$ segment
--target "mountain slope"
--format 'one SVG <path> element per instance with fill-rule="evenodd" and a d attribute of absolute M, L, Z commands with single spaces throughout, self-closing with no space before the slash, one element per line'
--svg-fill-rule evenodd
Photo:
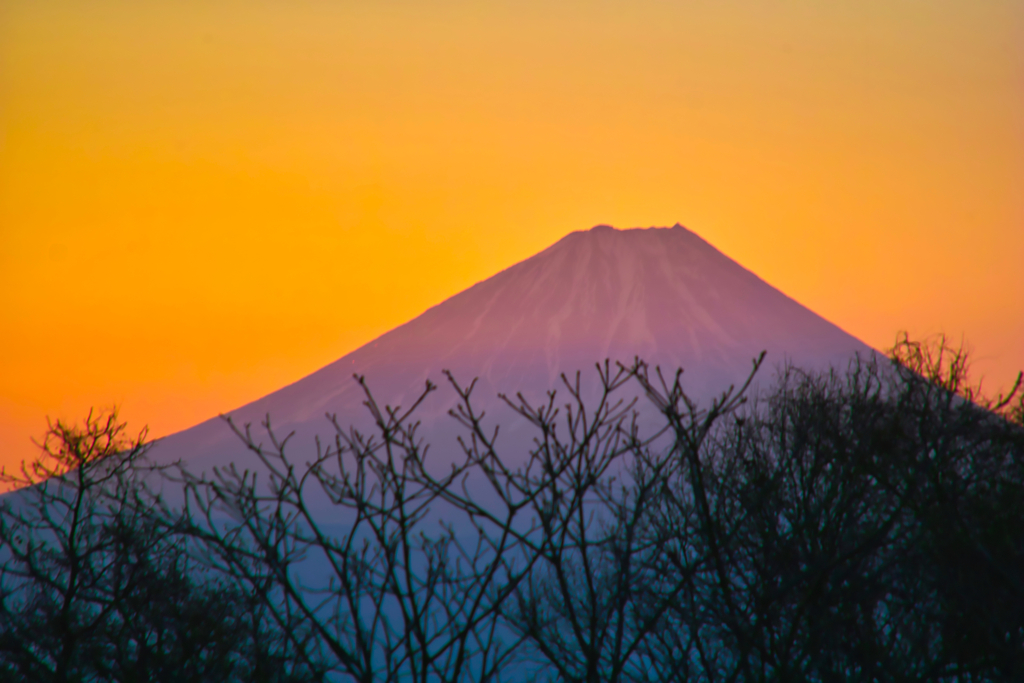
<path fill-rule="evenodd" d="M 452 424 L 446 413 L 456 399 L 440 372 L 448 368 L 463 382 L 481 378 L 474 395 L 499 423 L 515 415 L 495 399 L 498 391 L 538 398 L 557 385 L 559 373 L 586 370 L 605 358 L 629 362 L 636 356 L 666 368 L 685 367 L 686 386 L 693 395 L 705 399 L 746 376 L 752 357 L 767 349 L 769 366 L 788 359 L 807 368 L 844 363 L 856 352 L 869 353 L 869 347 L 775 289 L 678 224 L 673 227 L 618 231 L 605 225 L 570 234 L 547 249 L 462 292 L 307 377 L 231 413 L 237 423 L 258 423 L 269 413 L 278 434 L 297 430 L 296 448 L 310 448 L 313 434 L 332 435 L 324 413 L 338 413 L 340 423 L 366 424 L 363 391 L 352 378 L 354 372 L 364 375 L 379 402 L 409 405 L 428 378 L 441 385 L 419 411 L 429 440 L 449 440 Z M 181 458 L 200 469 L 241 457 L 243 451 L 220 419 L 215 419 L 161 440 L 155 451 L 159 461 Z"/>

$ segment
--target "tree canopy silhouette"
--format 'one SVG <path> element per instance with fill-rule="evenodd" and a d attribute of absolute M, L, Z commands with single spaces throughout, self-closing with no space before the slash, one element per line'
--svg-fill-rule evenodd
<path fill-rule="evenodd" d="M 474 385 L 446 376 L 459 401 L 451 416 L 461 425 L 460 454 L 438 468 L 420 433 L 415 411 L 435 386 L 428 382 L 418 400 L 403 408 L 380 405 L 361 377 L 374 428 L 365 434 L 332 418 L 336 437 L 310 453 L 292 453 L 289 436 L 274 433 L 269 417 L 260 428 L 229 423 L 255 460 L 203 475 L 179 467 L 155 471 L 147 462 L 144 434 L 130 440 L 115 414 L 90 415 L 81 426 L 51 424 L 40 459 L 5 480 L 23 485 L 0 505 L 0 675 L 36 680 L 120 680 L 587 681 L 999 681 L 1024 679 L 1024 406 L 1020 378 L 1007 394 L 988 400 L 970 377 L 967 353 L 940 338 L 918 343 L 903 335 L 887 359 L 868 357 L 823 373 L 783 367 L 769 389 L 752 395 L 751 381 L 764 359 L 755 359 L 748 381 L 702 406 L 687 396 L 683 372 L 666 374 L 641 362 L 598 365 L 596 394 L 583 391 L 580 376 L 567 377 L 539 403 L 503 396 L 536 437 L 527 453 L 506 453 L 473 404 Z M 157 477 L 182 488 L 177 505 L 168 505 L 149 485 Z"/>

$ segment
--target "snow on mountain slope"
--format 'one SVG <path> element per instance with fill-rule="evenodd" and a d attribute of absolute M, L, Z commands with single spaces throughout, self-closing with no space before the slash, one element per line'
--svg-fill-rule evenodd
<path fill-rule="evenodd" d="M 474 396 L 497 422 L 515 421 L 516 416 L 496 399 L 497 392 L 540 399 L 549 388 L 557 388 L 560 372 L 592 374 L 593 364 L 606 358 L 628 363 L 636 356 L 667 369 L 684 368 L 687 389 L 704 400 L 747 376 L 753 358 L 763 350 L 769 352 L 762 382 L 771 375 L 771 366 L 789 360 L 807 368 L 845 363 L 855 352 L 870 353 L 869 347 L 759 279 L 687 229 L 677 226 L 619 231 L 606 225 L 570 234 L 547 249 L 458 294 L 294 384 L 229 413 L 237 423 L 259 423 L 268 413 L 278 434 L 296 430 L 295 449 L 311 448 L 313 435 L 333 435 L 324 413 L 338 413 L 340 423 L 368 425 L 363 393 L 352 374 L 363 374 L 380 403 L 407 405 L 420 393 L 427 377 L 441 386 L 418 411 L 429 441 L 449 446 L 456 429 L 446 413 L 456 400 L 441 371 L 449 368 L 462 383 L 480 377 Z M 153 452 L 159 462 L 181 458 L 199 470 L 234 460 L 246 462 L 244 450 L 218 417 L 160 441 Z"/>

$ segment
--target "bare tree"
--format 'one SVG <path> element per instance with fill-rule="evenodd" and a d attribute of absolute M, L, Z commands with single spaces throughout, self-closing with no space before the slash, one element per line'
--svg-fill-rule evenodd
<path fill-rule="evenodd" d="M 571 681 L 1004 681 L 1024 677 L 1024 428 L 1019 422 L 1020 384 L 990 402 L 970 380 L 966 353 L 944 342 L 912 343 L 904 336 L 892 353 L 892 362 L 860 357 L 845 370 L 816 373 L 784 367 L 772 389 L 749 397 L 763 354 L 746 380 L 703 407 L 686 394 L 682 371 L 666 376 L 643 363 L 598 365 L 594 387 L 568 376 L 539 403 L 501 395 L 535 436 L 525 450 L 509 451 L 474 403 L 474 388 L 446 376 L 459 401 L 450 415 L 463 429 L 454 454 L 429 451 L 416 417 L 432 383 L 407 407 L 381 406 L 359 376 L 374 427 L 369 433 L 346 427 L 333 415 L 334 439 L 301 458 L 266 418 L 262 432 L 228 422 L 254 455 L 256 467 L 231 466 L 201 477 L 179 467 L 171 478 L 185 487 L 182 509 L 172 510 L 147 487 L 144 435 L 129 440 L 115 415 L 90 416 L 82 427 L 52 424 L 41 458 L 5 480 L 25 487 L 0 503 L 0 674 L 40 680 L 314 680 L 480 682 L 529 679 Z"/>
<path fill-rule="evenodd" d="M 0 475 L 5 484 L 17 486 L 0 504 L 0 672 L 26 680 L 49 681 L 108 680 L 228 680 L 235 677 L 280 680 L 267 665 L 258 616 L 261 606 L 227 587 L 207 580 L 182 543 L 175 520 L 146 486 L 145 431 L 130 439 L 114 411 L 105 414 L 91 413 L 80 427 L 60 421 L 51 424 L 35 461 L 23 464 L 19 473 Z"/>
<path fill-rule="evenodd" d="M 406 409 L 379 406 L 360 377 L 367 394 L 366 405 L 376 424 L 375 435 L 345 429 L 333 418 L 337 433 L 334 444 L 318 446 L 315 459 L 298 468 L 287 452 L 288 438 L 277 439 L 268 421 L 264 423 L 271 445 L 268 449 L 257 443 L 249 426 L 234 429 L 256 455 L 269 477 L 263 488 L 252 473 L 232 468 L 202 479 L 185 474 L 191 504 L 205 523 L 194 525 L 193 534 L 207 544 L 209 561 L 221 572 L 267 598 L 266 602 L 281 631 L 291 637 L 293 652 L 311 667 L 343 674 L 357 681 L 488 681 L 498 679 L 519 639 L 498 623 L 498 608 L 529 569 L 517 549 L 531 529 L 517 530 L 517 519 L 535 494 L 521 490 L 512 476 L 495 476 L 493 443 L 484 435 L 470 401 L 471 387 L 463 389 L 452 380 L 462 401 L 457 416 L 476 427 L 465 448 L 465 459 L 439 478 L 431 474 L 412 414 L 434 387 L 429 381 L 415 404 Z M 479 469 L 486 473 L 496 504 L 480 504 L 470 495 L 466 480 Z M 441 508 L 466 514 L 461 528 L 437 515 Z M 335 512 L 313 509 L 313 496 L 323 496 Z M 234 523 L 225 528 L 221 519 L 230 518 Z"/>
<path fill-rule="evenodd" d="M 690 464 L 666 480 L 670 504 L 657 508 L 659 536 L 675 537 L 682 552 L 661 553 L 661 575 L 689 585 L 650 642 L 659 668 L 692 680 L 792 681 L 891 680 L 1016 680 L 1024 660 L 1024 605 L 1021 601 L 1022 553 L 1024 432 L 991 408 L 1009 404 L 1004 399 L 988 404 L 964 390 L 967 365 L 961 351 L 919 348 L 924 357 L 953 359 L 923 368 L 906 363 L 898 352 L 891 366 L 872 358 L 857 359 L 846 372 L 810 373 L 788 367 L 770 392 L 705 437 L 700 451 L 691 451 Z M 683 429 L 677 429 L 679 443 L 698 443 Z"/>

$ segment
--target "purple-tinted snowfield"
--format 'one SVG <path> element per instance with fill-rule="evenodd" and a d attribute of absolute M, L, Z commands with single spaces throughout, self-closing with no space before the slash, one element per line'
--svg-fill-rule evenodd
<path fill-rule="evenodd" d="M 499 392 L 538 400 L 560 384 L 560 374 L 582 370 L 585 380 L 595 380 L 594 363 L 608 359 L 628 364 L 637 356 L 670 372 L 684 367 L 684 384 L 691 395 L 704 401 L 748 375 L 752 361 L 763 349 L 769 353 L 759 377 L 762 384 L 771 379 L 775 367 L 787 359 L 803 367 L 843 366 L 855 352 L 870 353 L 869 347 L 759 279 L 687 229 L 679 227 L 619 230 L 604 226 L 570 234 L 542 252 L 479 283 L 316 372 L 261 399 L 230 412 L 236 423 L 258 425 L 268 413 L 278 435 L 296 431 L 291 451 L 300 463 L 314 436 L 334 437 L 325 413 L 337 413 L 340 423 L 368 426 L 365 396 L 352 374 L 363 374 L 379 403 L 407 406 L 418 396 L 428 378 L 440 386 L 417 411 L 427 441 L 438 447 L 454 446 L 455 423 L 447 414 L 457 398 L 441 371 L 449 368 L 463 384 L 479 377 L 473 398 L 506 433 L 516 433 L 516 415 L 496 398 Z M 195 471 L 237 460 L 243 466 L 251 460 L 219 417 L 160 440 L 153 453 L 158 462 L 182 458 Z"/>

